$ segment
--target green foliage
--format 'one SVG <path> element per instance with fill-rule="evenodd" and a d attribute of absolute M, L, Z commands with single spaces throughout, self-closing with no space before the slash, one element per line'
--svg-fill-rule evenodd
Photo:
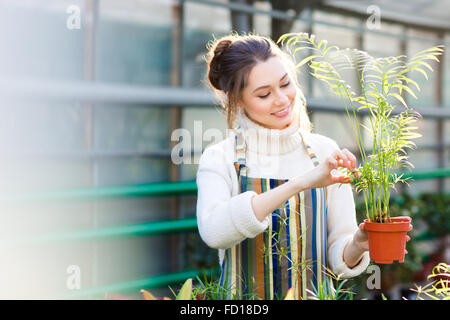
<path fill-rule="evenodd" d="M 347 288 L 346 287 L 348 279 L 342 279 L 334 274 L 327 268 L 322 281 L 318 283 L 317 288 L 316 288 L 311 280 L 313 291 L 306 289 L 309 294 L 307 298 L 314 300 L 353 300 L 354 293 Z M 219 285 L 219 280 L 208 279 L 205 275 L 203 280 L 197 277 L 197 283 L 193 288 L 191 295 L 191 300 L 220 300 L 227 295 L 225 290 L 227 289 Z M 238 292 L 234 295 L 231 295 L 231 300 L 238 300 L 242 299 L 247 300 L 258 300 L 262 299 L 254 293 L 250 293 L 246 295 Z M 275 296 L 274 300 L 294 300 L 294 294 L 292 288 L 291 288 L 284 297 Z"/>
<path fill-rule="evenodd" d="M 194 286 L 192 294 L 192 300 L 220 300 L 220 290 L 222 290 L 219 285 L 219 281 L 210 279 L 209 280 L 205 273 L 203 280 L 198 277 L 198 275 L 196 279 L 198 284 Z"/>
<path fill-rule="evenodd" d="M 422 287 L 416 285 L 416 289 L 411 290 L 417 293 L 417 300 L 424 300 L 423 295 L 428 299 L 437 300 L 450 300 L 450 266 L 445 263 L 440 263 L 434 267 L 431 274 L 427 278 L 432 280 L 432 282 Z"/>
<path fill-rule="evenodd" d="M 176 300 L 191 300 L 192 288 L 192 278 L 190 278 L 186 280 L 176 297 Z"/>
<path fill-rule="evenodd" d="M 404 92 L 417 99 L 416 91 L 420 91 L 419 85 L 407 75 L 418 72 L 428 79 L 427 71 L 433 71 L 429 63 L 430 60 L 439 62 L 437 56 L 441 55 L 443 51 L 442 46 L 433 47 L 419 52 L 410 59 L 403 55 L 393 57 L 375 58 L 363 51 L 355 49 L 341 49 L 336 46 L 329 46 L 326 40 L 318 41 L 315 36 L 304 33 L 290 33 L 282 36 L 277 42 L 287 46 L 293 56 L 301 50 L 313 52 L 296 64 L 297 69 L 309 63 L 311 75 L 327 84 L 332 93 L 338 96 L 344 105 L 362 158 L 362 165 L 355 171 L 341 170 L 347 175 L 352 177 L 355 190 L 363 193 L 366 206 L 366 217 L 371 221 L 383 222 L 388 221 L 390 216 L 389 207 L 390 193 L 397 183 L 406 183 L 408 179 L 396 173 L 399 169 L 414 167 L 409 161 L 406 150 L 416 147 L 412 140 L 422 136 L 415 132 L 416 128 L 415 124 L 421 115 L 409 108 L 403 97 Z M 347 70 L 354 71 L 359 81 L 359 86 L 356 94 L 341 74 Z M 372 154 L 366 154 L 361 133 L 365 129 L 372 139 Z M 364 109 L 369 115 L 369 126 L 364 126 L 359 120 L 357 113 Z M 400 113 L 394 108 L 399 102 L 404 109 Z"/>
<path fill-rule="evenodd" d="M 307 299 L 316 300 L 353 300 L 354 293 L 344 286 L 347 283 L 348 279 L 343 280 L 340 276 L 335 275 L 330 269 L 326 268 L 324 272 L 326 276 L 324 276 L 322 281 L 315 286 L 311 281 L 313 290 L 306 289 L 310 295 Z"/>
<path fill-rule="evenodd" d="M 440 193 L 422 193 L 414 197 L 406 193 L 402 193 L 393 199 L 390 209 L 398 215 L 407 215 L 413 218 L 414 231 L 415 230 L 421 229 L 420 232 L 434 237 L 442 237 L 447 235 L 450 231 L 450 219 L 448 218 L 450 214 L 450 194 Z"/>
<path fill-rule="evenodd" d="M 248 300 L 261 300 L 255 293 L 251 292 L 247 294 L 241 293 L 236 287 L 236 293 L 228 292 L 229 289 L 224 286 L 220 286 L 220 280 L 216 279 L 215 280 L 207 277 L 204 274 L 203 280 L 197 277 L 197 283 L 194 287 L 192 293 L 192 300 L 222 300 L 226 297 L 228 297 L 232 300 L 241 300 L 239 299 Z"/>
<path fill-rule="evenodd" d="M 425 232 L 432 234 L 438 237 L 444 236 L 450 233 L 450 195 L 441 193 L 425 193 L 420 196 L 418 206 L 419 206 L 418 211 L 420 214 L 419 218 L 426 224 L 426 228 Z"/>

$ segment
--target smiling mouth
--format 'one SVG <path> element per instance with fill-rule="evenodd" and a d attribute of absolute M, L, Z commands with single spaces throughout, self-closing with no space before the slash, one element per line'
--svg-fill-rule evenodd
<path fill-rule="evenodd" d="M 290 107 L 290 105 L 285 108 L 277 112 L 271 114 L 276 115 L 281 114 L 287 111 Z"/>

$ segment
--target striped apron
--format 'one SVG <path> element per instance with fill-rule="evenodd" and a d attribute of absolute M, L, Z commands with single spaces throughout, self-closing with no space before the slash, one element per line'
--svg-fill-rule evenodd
<path fill-rule="evenodd" d="M 258 299 L 271 300 L 284 298 L 289 288 L 293 288 L 295 299 L 306 299 L 307 295 L 306 289 L 313 290 L 312 283 L 316 289 L 319 284 L 324 285 L 327 241 L 327 213 L 326 188 L 315 188 L 300 192 L 289 199 L 271 214 L 268 228 L 254 238 L 248 238 L 231 248 L 225 250 L 224 258 L 221 267 L 221 274 L 219 282 L 220 298 L 225 299 L 240 299 L 249 300 Z M 265 192 L 285 183 L 289 179 L 252 178 L 247 176 L 245 144 L 242 136 L 239 132 L 236 136 L 236 145 L 237 162 L 234 163 L 238 178 L 240 193 L 251 190 L 259 194 Z M 315 166 L 319 164 L 318 159 L 301 133 L 303 144 Z"/>

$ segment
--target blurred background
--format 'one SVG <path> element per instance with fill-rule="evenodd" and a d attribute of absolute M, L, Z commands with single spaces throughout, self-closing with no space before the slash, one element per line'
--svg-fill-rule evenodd
<path fill-rule="evenodd" d="M 95 299 L 141 299 L 139 289 L 146 289 L 159 296 L 173 296 L 171 290 L 190 277 L 217 276 L 217 251 L 206 247 L 199 237 L 195 219 L 196 189 L 195 178 L 198 159 L 205 147 L 225 134 L 226 120 L 218 110 L 216 99 L 205 85 L 206 67 L 204 58 L 207 42 L 233 31 L 269 36 L 276 41 L 283 33 L 308 31 L 336 46 L 363 49 L 376 57 L 416 53 L 428 47 L 450 44 L 450 0 L 351 1 L 313 0 L 270 1 L 230 0 L 0 0 L 0 153 L 0 299 L 51 299 L 56 298 Z M 423 137 L 416 141 L 418 148 L 409 154 L 415 169 L 409 173 L 415 179 L 408 187 L 401 187 L 394 196 L 392 211 L 413 216 L 414 228 L 405 263 L 382 267 L 382 291 L 366 288 L 367 273 L 353 280 L 358 298 L 376 299 L 382 292 L 392 298 L 410 295 L 414 283 L 422 283 L 432 267 L 439 262 L 449 262 L 450 160 L 450 56 L 446 51 L 426 82 L 422 76 L 414 78 L 422 88 L 419 99 L 407 102 L 424 116 L 418 127 Z M 312 78 L 306 70 L 299 70 L 299 80 L 308 102 L 308 110 L 316 133 L 332 137 L 341 146 L 357 151 L 344 109 L 323 84 Z M 187 161 L 178 164 L 173 161 L 174 152 Z M 214 136 L 203 135 L 207 129 L 214 129 Z M 364 219 L 359 210 L 358 221 Z"/>

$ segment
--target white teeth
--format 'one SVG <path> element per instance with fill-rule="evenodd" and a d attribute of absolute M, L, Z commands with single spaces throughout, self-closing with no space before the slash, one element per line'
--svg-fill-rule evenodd
<path fill-rule="evenodd" d="M 286 111 L 289 107 L 286 107 L 286 108 L 278 112 L 274 113 L 275 114 L 280 114 Z"/>

